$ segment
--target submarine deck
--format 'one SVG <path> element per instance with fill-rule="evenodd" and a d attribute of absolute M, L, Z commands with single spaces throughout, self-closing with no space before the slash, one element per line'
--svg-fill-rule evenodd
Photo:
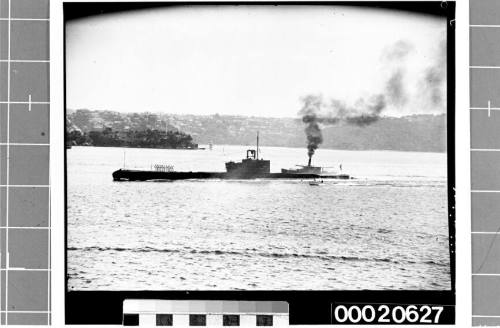
<path fill-rule="evenodd" d="M 247 175 L 243 174 L 233 174 L 225 172 L 173 172 L 153 171 L 131 170 L 125 170 L 121 169 L 116 171 L 112 174 L 114 181 L 140 181 L 163 180 L 177 180 L 200 179 L 252 179 L 335 179 L 352 179 L 348 174 L 313 174 L 291 173 L 278 173 L 256 174 L 251 174 Z"/>

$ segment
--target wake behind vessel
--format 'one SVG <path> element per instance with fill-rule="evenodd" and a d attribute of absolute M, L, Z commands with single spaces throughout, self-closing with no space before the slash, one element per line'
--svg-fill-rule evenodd
<path fill-rule="evenodd" d="M 246 153 L 246 157 L 239 162 L 230 161 L 225 163 L 226 172 L 206 172 L 202 171 L 198 172 L 182 172 L 170 170 L 156 170 L 152 171 L 140 170 L 130 170 L 120 169 L 112 173 L 113 181 L 138 181 L 161 180 L 176 180 L 199 179 L 313 179 L 317 178 L 344 179 L 350 179 L 350 176 L 345 174 L 334 174 L 324 173 L 321 167 L 316 167 L 309 165 L 296 170 L 290 170 L 282 169 L 280 173 L 270 173 L 270 161 L 259 157 L 259 136 L 257 133 L 257 140 L 256 149 L 248 149 Z"/>

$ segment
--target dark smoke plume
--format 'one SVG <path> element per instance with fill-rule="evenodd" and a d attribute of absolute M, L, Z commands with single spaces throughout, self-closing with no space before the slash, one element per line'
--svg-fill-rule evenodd
<path fill-rule="evenodd" d="M 305 131 L 307 138 L 307 143 L 308 153 L 309 159 L 313 155 L 315 151 L 318 147 L 323 141 L 321 130 L 318 123 L 322 120 L 318 116 L 318 114 L 321 110 L 323 103 L 323 99 L 319 96 L 314 96 L 310 95 L 303 98 L 302 100 L 304 104 L 301 110 L 302 116 L 302 120 L 306 125 Z"/>
<path fill-rule="evenodd" d="M 386 106 L 386 97 L 383 95 L 377 95 L 371 97 L 368 103 L 364 105 L 364 109 L 361 114 L 353 115 L 349 115 L 345 117 L 345 122 L 349 124 L 360 126 L 365 126 L 371 124 L 375 122 L 379 119 L 381 113 Z"/>
<path fill-rule="evenodd" d="M 429 106 L 436 108 L 441 108 L 445 105 L 444 92 L 445 85 L 446 79 L 446 39 L 442 39 L 439 46 L 439 50 L 438 55 L 430 67 L 426 70 L 424 78 L 422 85 L 427 98 L 430 100 Z"/>
<path fill-rule="evenodd" d="M 389 79 L 386 84 L 386 93 L 388 97 L 395 106 L 399 107 L 406 103 L 408 98 L 403 82 L 405 73 L 403 70 L 397 70 Z"/>
<path fill-rule="evenodd" d="M 409 53 L 413 50 L 413 46 L 407 42 L 403 41 L 398 42 L 384 50 L 381 60 L 391 73 L 386 82 L 383 93 L 374 95 L 366 99 L 362 98 L 358 99 L 353 106 L 349 106 L 343 101 L 336 99 L 331 99 L 328 104 L 325 104 L 322 97 L 317 95 L 309 95 L 302 98 L 303 106 L 299 113 L 302 117 L 302 121 L 306 124 L 305 131 L 307 138 L 308 155 L 310 159 L 323 140 L 320 124 L 331 125 L 341 123 L 359 126 L 367 126 L 377 121 L 380 117 L 380 115 L 389 103 L 397 107 L 404 105 L 407 101 L 407 97 L 404 85 L 405 70 L 403 63 Z"/>
<path fill-rule="evenodd" d="M 385 96 L 381 94 L 370 97 L 368 100 L 360 99 L 356 102 L 355 107 L 348 107 L 345 103 L 335 99 L 331 100 L 329 105 L 325 104 L 321 96 L 317 95 L 309 95 L 303 98 L 303 106 L 299 113 L 302 117 L 302 121 L 306 124 L 305 131 L 307 139 L 308 156 L 311 158 L 315 151 L 323 141 L 320 124 L 331 125 L 343 122 L 342 123 L 359 126 L 365 126 L 376 122 L 379 118 L 381 113 L 386 106 Z"/>
<path fill-rule="evenodd" d="M 404 82 L 406 73 L 405 65 L 405 61 L 407 57 L 414 49 L 413 45 L 405 41 L 401 40 L 390 47 L 387 47 L 383 52 L 381 60 L 384 65 L 385 69 L 391 72 L 385 84 L 385 94 L 388 102 L 396 107 L 401 107 L 407 102 L 408 97 Z"/>

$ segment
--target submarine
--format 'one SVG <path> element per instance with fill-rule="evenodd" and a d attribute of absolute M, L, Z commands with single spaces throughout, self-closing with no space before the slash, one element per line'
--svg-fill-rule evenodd
<path fill-rule="evenodd" d="M 309 164 L 297 170 L 288 170 L 282 169 L 281 173 L 270 173 L 270 160 L 259 158 L 259 136 L 257 132 L 257 140 L 256 149 L 248 149 L 246 153 L 246 157 L 239 162 L 230 161 L 225 163 L 226 172 L 209 172 L 201 171 L 197 172 L 187 171 L 143 170 L 136 170 L 120 169 L 112 173 L 113 181 L 150 181 L 173 180 L 206 179 L 308 179 L 314 179 L 318 178 L 325 179 L 352 179 L 348 174 L 332 174 L 324 172 L 321 167 L 311 166 L 311 159 L 309 159 Z"/>

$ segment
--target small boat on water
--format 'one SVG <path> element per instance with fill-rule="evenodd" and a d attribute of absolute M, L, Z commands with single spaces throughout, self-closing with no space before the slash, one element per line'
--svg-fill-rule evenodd
<path fill-rule="evenodd" d="M 350 176 L 346 174 L 342 174 L 342 165 L 340 165 L 340 174 L 330 172 L 326 169 L 332 167 L 327 167 L 315 166 L 311 165 L 311 157 L 309 157 L 308 165 L 301 165 L 297 164 L 296 166 L 297 168 L 286 169 L 282 168 L 280 173 L 287 174 L 313 174 L 319 176 L 330 176 L 334 175 L 338 179 L 350 179 Z"/>
<path fill-rule="evenodd" d="M 318 182 L 315 178 L 313 181 L 309 181 L 309 185 L 314 186 L 319 186 L 322 182 L 323 184 L 323 180 L 319 181 Z"/>
<path fill-rule="evenodd" d="M 313 166 L 309 165 L 295 165 L 300 168 L 295 169 L 291 168 L 292 169 L 286 169 L 282 168 L 281 171 L 282 173 L 291 174 L 320 174 L 325 173 L 322 167 Z"/>

